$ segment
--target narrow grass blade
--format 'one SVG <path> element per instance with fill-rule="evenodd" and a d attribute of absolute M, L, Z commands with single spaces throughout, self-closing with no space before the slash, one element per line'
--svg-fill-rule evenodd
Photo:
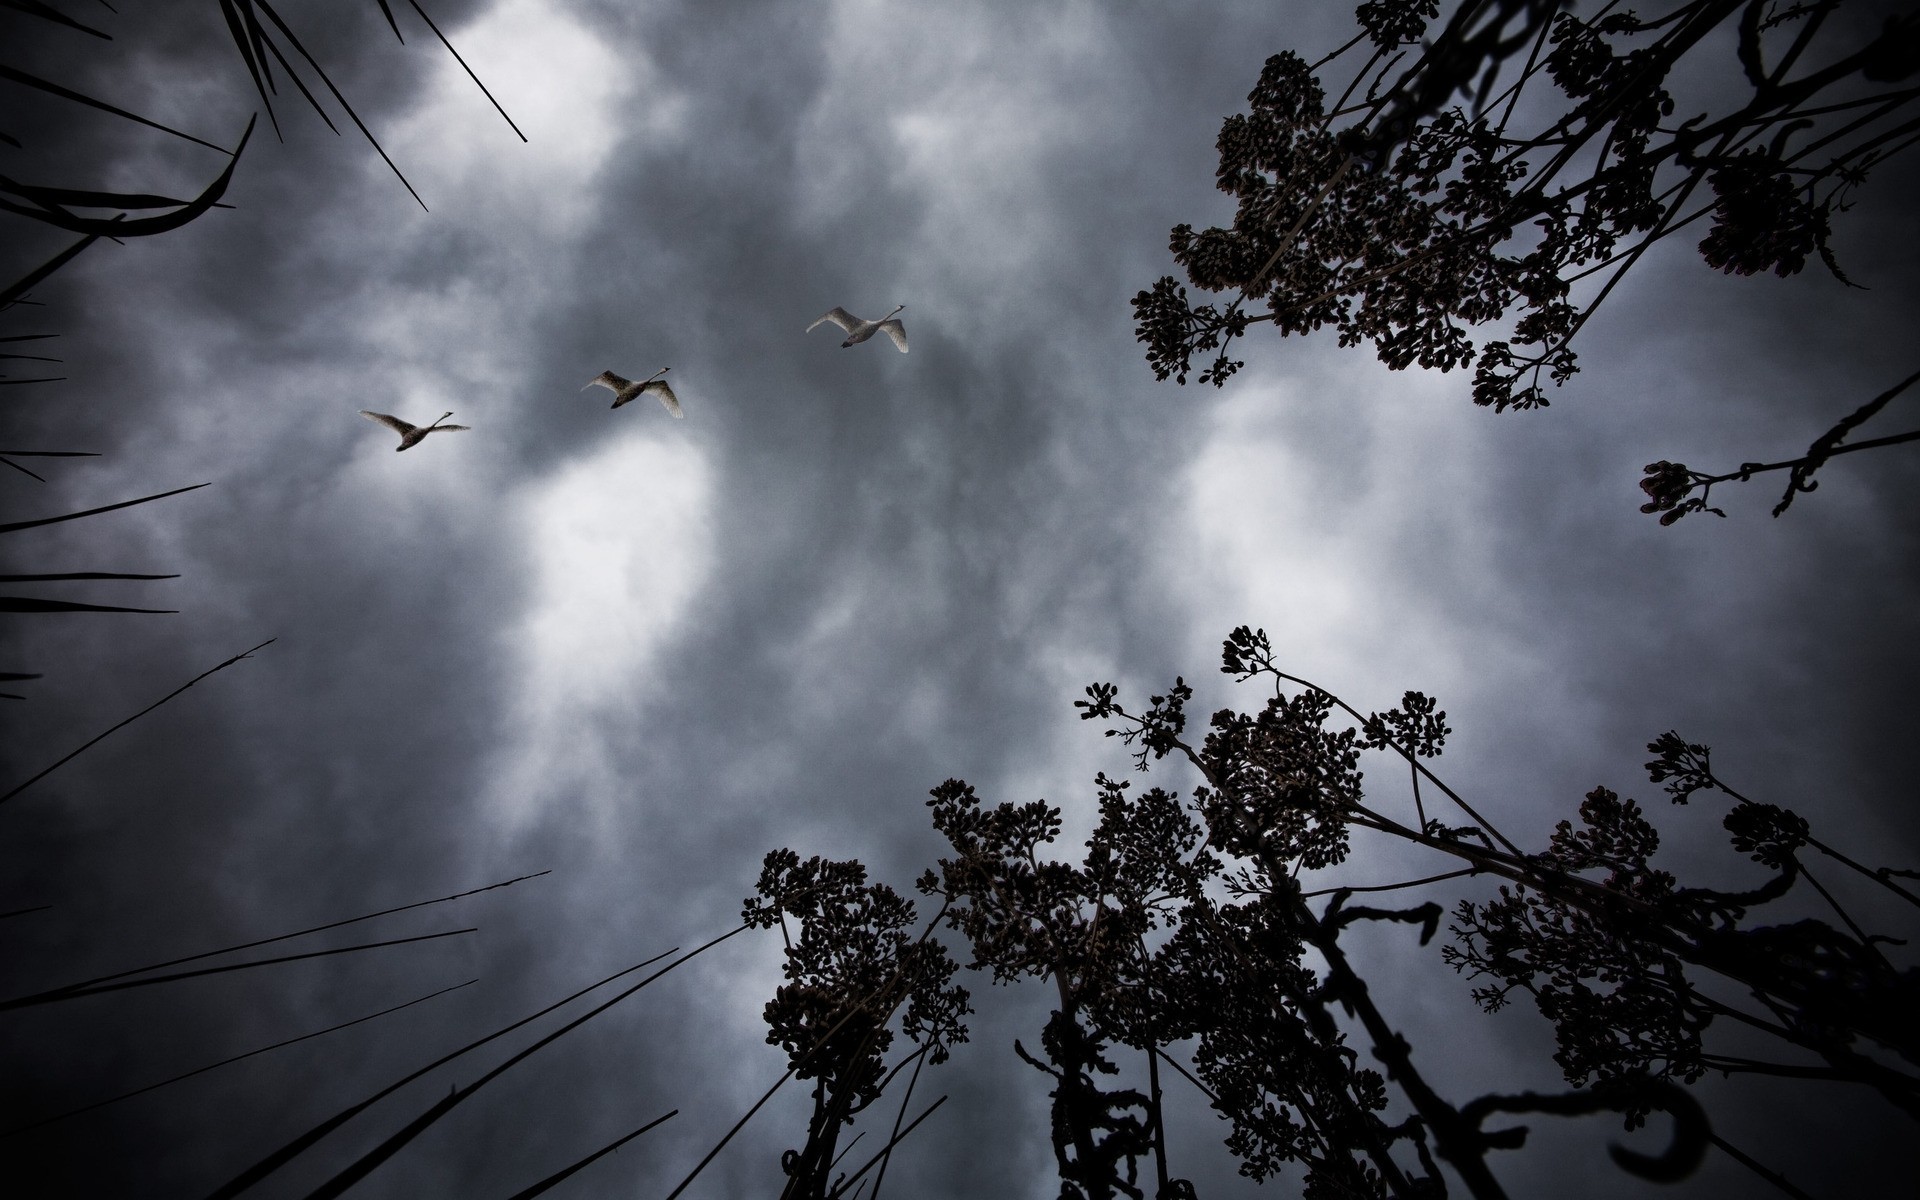
<path fill-rule="evenodd" d="M 263 1046 L 103 1100 L 0 1133 L 2 1140 L 105 1107 L 194 1077 L 251 1057 L 331 1033 L 390 1014 L 473 984 L 478 980 L 469 980 L 400 1004 L 319 1030 Z"/>
<path fill-rule="evenodd" d="M 893 1148 L 906 1138 L 925 1120 L 944 1104 L 949 1097 L 944 1094 L 904 1128 L 895 1133 L 888 1143 L 853 1174 L 845 1179 L 831 1195 L 836 1196 L 843 1194 L 843 1189 L 859 1180 L 872 1167 L 887 1160 Z"/>
<path fill-rule="evenodd" d="M 676 951 L 669 950 L 597 981 L 530 1015 L 471 1042 L 402 1077 L 391 1084 L 318 1124 L 252 1166 L 210 1194 L 207 1200 L 227 1200 L 246 1191 L 375 1103 L 444 1065 L 627 975 L 644 968 Z M 691 952 L 696 954 L 746 929 L 743 925 Z"/>
<path fill-rule="evenodd" d="M 37 303 L 24 299 L 29 291 L 36 285 L 59 269 L 98 239 L 98 235 L 88 235 L 0 292 L 0 310 L 15 304 Z"/>
<path fill-rule="evenodd" d="M 113 40 L 110 35 L 82 23 L 38 0 L 0 0 L 0 7 L 10 8 L 52 22 L 66 26 L 103 40 Z"/>
<path fill-rule="evenodd" d="M 269 118 L 277 139 L 283 141 L 269 95 L 269 82 L 262 74 L 263 63 L 256 51 L 256 38 L 253 32 L 250 11 L 244 18 L 234 0 L 219 0 L 220 9 L 229 29 L 230 35 L 243 60 Z"/>
<path fill-rule="evenodd" d="M 185 487 L 128 501 L 53 517 L 13 523 L 0 524 L 0 533 L 12 532 L 82 518 L 146 503 L 208 486 L 210 482 Z"/>
<path fill-rule="evenodd" d="M 127 220 L 123 215 L 112 218 L 80 218 L 57 207 L 34 209 L 2 202 L 1 207 L 72 232 L 102 236 L 147 236 L 174 230 L 196 219 L 215 206 L 227 188 L 257 121 L 257 116 L 250 119 L 225 168 L 199 196 L 188 202 L 166 201 L 183 205 L 176 211 L 165 215 Z M 5 183 L 18 194 L 20 189 L 0 175 L 0 183 Z M 135 207 L 116 204 L 90 205 L 101 207 Z"/>
<path fill-rule="evenodd" d="M 224 148 L 167 126 L 29 74 L 4 64 L 0 64 L 0 78 L 12 82 L 49 93 L 70 101 L 98 109 L 173 135 L 202 146 L 225 153 Z"/>
<path fill-rule="evenodd" d="M 64 1001 L 81 997 L 236 971 L 425 941 L 477 932 L 474 927 L 395 939 L 229 964 L 81 988 L 70 987 L 51 990 L 0 1002 L 0 1012 Z"/>
<path fill-rule="evenodd" d="M 49 904 L 14 910 L 0 912 L 0 919 L 10 918 L 48 910 L 54 907 Z M 39 676 L 26 676 L 0 675 L 0 678 L 38 678 Z"/>
<path fill-rule="evenodd" d="M 83 981 L 68 986 L 72 988 L 83 988 L 221 955 L 256 948 L 385 916 L 460 899 L 505 887 L 549 874 L 550 870 L 538 872 L 443 897 L 402 905 L 287 933 L 151 964 Z"/>
<path fill-rule="evenodd" d="M 307 1196 L 307 1200 L 332 1200 L 346 1191 L 459 1104 L 470 1098 L 486 1085 L 543 1048 L 624 1000 L 722 940 L 742 930 L 743 926 L 685 955 L 518 1052 L 466 1087 L 457 1089 Z"/>
<path fill-rule="evenodd" d="M 278 639 L 269 639 L 262 643 L 213 667 L 141 711 L 111 727 L 54 763 L 0 796 L 0 804 L 4 804 L 35 783 L 116 731 L 163 705 L 205 678 L 235 663 L 243 660 Z"/>
<path fill-rule="evenodd" d="M 653 1120 L 568 1167 L 513 1195 L 507 1200 L 532 1200 L 605 1155 L 616 1151 L 626 1143 L 678 1114 L 679 1110 L 675 1109 Z"/>
<path fill-rule="evenodd" d="M 182 199 L 146 193 L 122 193 L 22 183 L 0 174 L 0 188 L 40 205 L 69 205 L 94 208 L 138 209 L 176 207 L 190 202 Z"/>
<path fill-rule="evenodd" d="M 72 572 L 53 574 L 18 574 L 0 575 L 0 582 L 26 582 L 88 580 L 156 580 L 178 578 L 178 574 L 158 575 L 97 572 Z"/>
<path fill-rule="evenodd" d="M 37 481 L 44 483 L 45 479 L 29 469 L 0 455 L 0 463 L 29 476 Z"/>
<path fill-rule="evenodd" d="M 524 144 L 528 140 L 497 100 L 416 0 L 409 0 L 411 6 L 480 89 Z M 386 0 L 381 0 L 381 8 L 386 9 Z"/>
<path fill-rule="evenodd" d="M 387 20 L 398 41 L 404 44 L 404 37 L 398 27 L 393 13 L 387 0 L 377 0 L 380 9 Z"/>
<path fill-rule="evenodd" d="M 425 211 L 429 211 L 421 198 L 359 117 L 343 95 L 289 27 L 265 0 L 257 0 L 258 7 L 283 34 L 291 45 L 316 73 L 336 100 L 399 180 Z"/>
<path fill-rule="evenodd" d="M 0 613 L 59 613 L 82 612 L 107 612 L 153 614 L 177 614 L 179 610 L 156 610 L 130 607 L 97 605 L 86 603 L 27 597 L 0 596 Z"/>

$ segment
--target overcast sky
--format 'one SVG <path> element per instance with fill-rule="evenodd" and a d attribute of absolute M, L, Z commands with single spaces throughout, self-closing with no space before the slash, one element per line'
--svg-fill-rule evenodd
<path fill-rule="evenodd" d="M 1641 466 L 1661 457 L 1712 469 L 1793 456 L 1838 417 L 1913 370 L 1912 176 L 1873 181 L 1836 242 L 1858 292 L 1815 271 L 1788 281 L 1714 275 L 1680 237 L 1638 271 L 1584 336 L 1583 373 L 1534 414 L 1476 410 L 1464 376 L 1387 372 L 1365 352 L 1253 333 L 1226 389 L 1156 383 L 1132 339 L 1128 297 L 1170 271 L 1167 228 L 1231 218 L 1213 182 L 1215 132 L 1279 49 L 1319 54 L 1352 34 L 1339 4 L 941 4 L 444 0 L 430 9 L 530 140 L 522 145 L 408 10 L 397 46 L 374 5 L 324 28 L 319 4 L 285 8 L 432 211 L 423 211 L 348 124 L 338 139 L 292 99 L 253 137 L 221 209 L 170 235 L 91 247 L 3 331 L 58 330 L 65 382 L 7 390 L 8 445 L 103 452 L 0 482 L 16 520 L 212 481 L 183 497 L 8 539 L 8 570 L 179 572 L 177 581 L 73 585 L 59 595 L 180 613 L 10 618 L 0 642 L 8 668 L 45 672 L 3 714 L 14 780 L 243 648 L 279 639 L 53 775 L 0 811 L 0 910 L 54 905 L 0 925 L 6 995 L 549 869 L 541 880 L 361 928 L 387 938 L 477 925 L 477 934 L 35 1009 L 0 1025 L 0 1119 L 9 1126 L 477 977 L 477 986 L 1 1146 L 56 1170 L 66 1194 L 194 1195 L 411 1066 L 644 957 L 730 929 L 768 848 L 862 860 L 903 892 L 939 850 L 921 802 L 943 778 L 964 776 L 992 802 L 1049 799 L 1085 834 L 1095 772 L 1128 765 L 1070 706 L 1086 682 L 1113 679 L 1137 697 L 1184 674 L 1201 710 L 1260 701 L 1216 674 L 1219 639 L 1238 623 L 1266 627 L 1288 668 L 1372 709 L 1415 687 L 1439 696 L 1455 732 L 1440 773 L 1534 846 L 1597 784 L 1642 798 L 1674 835 L 1676 860 L 1740 877 L 1710 811 L 1667 811 L 1641 769 L 1646 741 L 1669 727 L 1713 746 L 1715 767 L 1876 863 L 1911 864 L 1916 456 L 1899 449 L 1838 459 L 1779 521 L 1771 476 L 1669 529 L 1637 511 Z M 785 1067 L 759 1019 L 778 978 L 777 940 L 733 939 L 503 1078 L 364 1183 L 365 1196 L 508 1195 L 673 1106 L 682 1114 L 554 1195 L 663 1195 Z M 888 1168 L 899 1196 L 1053 1196 L 1044 1077 L 1014 1059 L 1011 1039 L 1037 1040 L 1047 995 L 975 979 L 975 1039 L 919 1093 L 954 1096 Z M 231 144 L 258 104 L 214 5 L 89 13 L 117 42 L 35 30 L 45 70 L 211 141 Z M 1409 939 L 1377 955 L 1377 991 L 1461 1102 L 1485 1087 L 1556 1087 L 1550 1030 L 1530 1008 L 1480 1016 L 1461 982 Z M 1835 1196 L 1910 1156 L 1911 1134 L 1862 1097 L 1751 1084 L 1701 1091 L 1725 1136 Z M 221 169 L 213 152 L 23 99 L 25 152 L 66 183 L 182 193 Z M 1720 1156 L 1686 1186 L 1644 1189 L 1606 1164 L 1612 1124 L 1545 1125 L 1502 1172 L 1565 1197 L 1744 1193 L 1752 1178 Z M 799 1090 L 760 1113 L 690 1194 L 771 1195 L 780 1151 L 805 1138 Z M 263 1194 L 298 1194 L 499 1058 L 438 1073 L 362 1119 Z M 1186 1095 L 1172 1163 L 1211 1196 L 1243 1193 L 1214 1120 Z M 687 419 L 579 387 L 604 368 L 637 378 L 668 364 Z M 832 305 L 874 317 L 902 302 L 912 353 L 806 326 Z M 471 426 L 400 454 L 360 408 Z M 8 278 L 65 239 L 9 240 Z M 1349 879 L 1388 882 L 1411 860 L 1358 858 Z"/>

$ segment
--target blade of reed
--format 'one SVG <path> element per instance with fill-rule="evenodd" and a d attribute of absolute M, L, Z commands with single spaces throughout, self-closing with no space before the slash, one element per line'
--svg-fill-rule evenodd
<path fill-rule="evenodd" d="M 904 1128 L 893 1135 L 885 1146 L 873 1156 L 858 1170 L 841 1183 L 831 1195 L 840 1196 L 845 1187 L 856 1182 L 877 1163 L 885 1161 L 890 1155 L 891 1150 L 907 1137 L 928 1117 L 945 1103 L 949 1096 L 943 1095 Z"/>
<path fill-rule="evenodd" d="M 86 218 L 75 216 L 58 207 L 36 210 L 0 201 L 0 208 L 9 209 L 70 232 L 113 237 L 147 236 L 170 231 L 189 223 L 214 207 L 227 188 L 257 121 L 257 115 L 250 118 L 242 137 L 233 151 L 226 166 L 211 184 L 197 197 L 171 214 L 128 220 L 123 214 L 110 218 Z M 98 205 L 102 207 L 123 207 L 119 205 Z M 11 183 L 0 176 L 0 182 Z"/>
<path fill-rule="evenodd" d="M 2 1132 L 0 1136 L 3 1140 L 169 1086 L 245 1059 L 351 1027 L 427 1001 L 475 983 L 478 979 L 451 986 L 385 1009 L 322 1029 L 253 1049 L 127 1092 Z"/>
<path fill-rule="evenodd" d="M 87 510 L 70 513 L 54 517 L 13 523 L 0 524 L 0 533 L 12 532 L 82 518 L 146 503 L 208 486 L 210 482 L 184 487 L 161 493 Z"/>
<path fill-rule="evenodd" d="M 37 481 L 44 483 L 45 479 L 29 469 L 0 455 L 0 462 L 11 468 L 29 476 Z"/>
<path fill-rule="evenodd" d="M 111 727 L 54 763 L 0 796 L 0 804 L 6 803 L 35 783 L 116 731 L 158 708 L 209 676 L 251 656 L 255 652 L 278 639 L 268 640 L 209 669 L 146 708 Z"/>
<path fill-rule="evenodd" d="M 210 967 L 83 988 L 68 987 L 0 1001 L 0 1012 L 64 1001 L 81 997 L 266 966 L 432 940 L 476 932 L 475 927 L 420 935 Z"/>
<path fill-rule="evenodd" d="M 0 574 L 0 583 L 23 582 L 86 580 L 155 580 L 179 578 L 178 574 L 159 575 L 98 572 L 71 572 L 51 574 Z"/>
<path fill-rule="evenodd" d="M 142 966 L 82 981 L 67 986 L 71 988 L 83 988 L 221 955 L 256 948 L 385 916 L 460 899 L 505 887 L 549 874 L 550 869 L 442 897 L 402 905 L 302 929 L 296 931 Z"/>
<path fill-rule="evenodd" d="M 881 1152 L 880 1170 L 874 1181 L 871 1200 L 877 1200 L 890 1159 L 891 1148 L 905 1135 L 901 1133 L 901 1124 L 909 1104 L 928 1049 L 924 1047 L 916 1057 L 916 1063 L 895 1118 L 889 1143 Z"/>
<path fill-rule="evenodd" d="M 411 6 L 465 71 L 520 139 L 526 144 L 527 138 L 481 80 L 416 0 L 409 0 Z M 386 0 L 381 0 L 381 8 L 386 9 Z"/>
<path fill-rule="evenodd" d="M 396 20 L 387 0 L 376 0 L 379 6 L 397 40 L 404 44 L 404 37 L 398 28 Z"/>
<path fill-rule="evenodd" d="M 180 610 L 156 610 L 130 607 L 97 605 L 85 603 L 40 598 L 0 596 L 0 613 L 55 613 L 78 612 L 106 612 L 152 614 L 176 614 Z"/>
<path fill-rule="evenodd" d="M 190 201 L 147 193 L 122 193 L 22 183 L 0 173 L 0 190 L 6 190 L 41 205 L 75 205 L 81 207 L 129 209 L 178 207 Z"/>
<path fill-rule="evenodd" d="M 599 988 L 643 968 L 676 951 L 677 947 L 605 977 L 530 1015 L 471 1042 L 402 1077 L 391 1084 L 318 1124 L 250 1167 L 211 1193 L 206 1200 L 227 1200 L 242 1193 L 283 1166 L 367 1108 L 445 1064 L 546 1015 Z M 691 952 L 696 954 L 748 928 L 743 925 Z"/>
<path fill-rule="evenodd" d="M 84 24 L 38 0 L 0 0 L 0 7 L 7 7 L 48 21 L 66 26 L 103 40 L 113 40 L 110 35 Z"/>
<path fill-rule="evenodd" d="M 21 341 L 40 340 L 55 338 L 61 335 L 54 333 L 40 333 L 36 334 L 25 334 L 0 336 L 0 343 L 8 343 Z"/>
<path fill-rule="evenodd" d="M 492 1081 L 543 1048 L 632 995 L 719 942 L 747 927 L 742 926 L 685 955 L 515 1054 L 465 1088 L 458 1088 L 418 1117 L 308 1195 L 306 1200 L 330 1200 L 342 1194 L 425 1130 Z"/>
<path fill-rule="evenodd" d="M 141 116 L 0 63 L 0 78 L 12 82 L 52 94 L 64 99 L 110 113 L 217 151 L 226 152 L 224 148 Z"/>
<path fill-rule="evenodd" d="M 0 919 L 10 918 L 51 909 L 53 905 L 47 904 L 4 912 L 0 912 Z M 37 678 L 40 676 L 24 676 L 0 675 L 0 678 Z"/>
<path fill-rule="evenodd" d="M 69 377 L 35 377 L 23 379 L 7 379 L 0 376 L 0 385 L 18 385 L 64 381 Z"/>
<path fill-rule="evenodd" d="M 605 1155 L 616 1151 L 626 1143 L 678 1114 L 679 1110 L 675 1109 L 653 1120 L 564 1169 L 513 1195 L 507 1200 L 532 1200 Z"/>
<path fill-rule="evenodd" d="M 88 235 L 59 253 L 38 268 L 30 272 L 0 292 L 0 310 L 15 304 L 38 303 L 24 298 L 33 287 L 59 269 L 98 239 L 98 235 Z"/>
<path fill-rule="evenodd" d="M 269 93 L 271 81 L 263 76 L 264 61 L 257 53 L 257 35 L 250 11 L 243 17 L 234 0 L 219 0 L 219 5 L 234 44 L 241 54 L 257 92 L 267 112 L 277 140 L 285 141 L 279 128 Z"/>
<path fill-rule="evenodd" d="M 315 72 L 357 127 L 424 211 L 429 211 L 421 198 L 359 117 L 357 113 L 289 27 L 266 0 L 256 0 L 257 6 L 282 33 L 293 47 Z"/>
<path fill-rule="evenodd" d="M 95 457 L 102 456 L 97 452 L 63 452 L 12 450 L 0 450 L 0 454 L 10 455 L 20 457 Z"/>
<path fill-rule="evenodd" d="M 281 65 L 282 71 L 331 132 L 337 136 L 341 133 L 312 92 L 301 79 L 277 44 L 270 39 L 263 39 L 263 45 Z"/>

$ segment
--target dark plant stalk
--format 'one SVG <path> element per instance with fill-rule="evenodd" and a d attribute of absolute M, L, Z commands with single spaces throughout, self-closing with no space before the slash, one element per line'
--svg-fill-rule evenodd
<path fill-rule="evenodd" d="M 846 1180 L 842 1186 L 853 1184 L 878 1162 L 884 1162 L 894 1147 L 914 1131 L 923 1121 L 944 1104 L 949 1097 L 943 1095 L 925 1110 L 909 1125 L 895 1134 L 884 1147 L 865 1163 L 862 1167 Z M 839 1196 L 841 1192 L 835 1191 L 832 1195 Z M 877 1185 L 874 1194 L 877 1196 Z"/>
<path fill-rule="evenodd" d="M 52 94 L 64 99 L 98 109 L 170 134 L 221 153 L 226 153 L 225 148 L 140 116 L 0 63 L 0 79 L 16 83 Z"/>
<path fill-rule="evenodd" d="M 1745 1154 L 1716 1133 L 1709 1133 L 1709 1141 L 1716 1147 L 1785 1194 L 1799 1200 L 1814 1200 L 1810 1195 L 1794 1185 L 1784 1177 Z"/>
<path fill-rule="evenodd" d="M 42 613 L 107 612 L 146 614 L 174 614 L 180 610 L 158 610 L 120 606 L 110 606 L 40 598 L 0 596 L 0 613 Z"/>
<path fill-rule="evenodd" d="M 47 518 L 0 524 L 0 533 L 8 533 L 87 517 L 142 504 L 190 491 L 210 485 L 210 482 L 176 489 L 127 501 Z"/>
<path fill-rule="evenodd" d="M 1362 893 L 1398 890 L 1480 873 L 1482 869 L 1476 866 L 1400 883 L 1368 886 L 1343 886 L 1302 892 L 1303 899 L 1332 894 L 1336 892 Z"/>
<path fill-rule="evenodd" d="M 728 933 L 690 952 L 515 1054 L 465 1088 L 457 1088 L 407 1125 L 307 1195 L 307 1200 L 329 1200 L 342 1194 L 424 1131 L 491 1082 L 538 1051 L 692 959 L 732 933 Z"/>
<path fill-rule="evenodd" d="M 21 1126 L 0 1133 L 0 1141 L 168 1086 L 247 1058 L 334 1032 L 401 1010 L 473 984 L 478 980 L 469 980 L 461 984 L 454 985 L 374 1013 L 238 1054 L 155 1083 Z"/>
<path fill-rule="evenodd" d="M 501 105 L 416 0 L 408 0 L 411 6 L 479 88 L 524 144 L 528 140 Z M 382 0 L 382 9 L 386 7 L 385 0 Z M 397 24 L 393 29 L 398 37 Z M 388 18 L 391 24 L 391 13 Z"/>
<path fill-rule="evenodd" d="M 250 656 L 278 639 L 268 640 L 209 669 L 146 708 L 111 727 L 44 769 L 0 796 L 0 804 L 7 802 L 35 783 L 113 733 L 166 703 L 209 676 Z"/>
<path fill-rule="evenodd" d="M 474 927 L 422 935 L 204 968 L 84 988 L 59 988 L 0 1002 L 0 1012 L 64 1001 L 81 997 L 166 983 L 204 976 L 431 940 L 477 932 Z"/>
<path fill-rule="evenodd" d="M 878 1200 L 887 1167 L 890 1163 L 891 1148 L 902 1137 L 901 1124 L 909 1104 L 929 1047 L 924 1047 L 915 1056 L 915 1064 L 893 1124 L 888 1144 L 881 1153 L 880 1169 L 874 1180 L 871 1200 Z M 851 1142 L 846 1150 L 853 1148 Z"/>
<path fill-rule="evenodd" d="M 674 1109 L 638 1128 L 562 1170 L 513 1195 L 509 1200 L 532 1200 L 605 1155 L 616 1151 L 628 1142 L 678 1114 L 679 1110 Z"/>
<path fill-rule="evenodd" d="M 318 1124 L 252 1166 L 210 1194 L 209 1200 L 227 1200 L 246 1191 L 373 1104 L 436 1069 L 605 985 L 645 967 L 675 951 L 669 950 L 608 976 L 530 1015 L 471 1042 L 402 1077 L 391 1084 Z M 748 928 L 743 925 L 692 952 L 697 953 Z"/>
<path fill-rule="evenodd" d="M 0 574 L 0 582 L 31 582 L 97 580 L 156 580 L 178 578 L 178 574 L 135 574 L 100 572 L 72 572 L 52 574 Z"/>
<path fill-rule="evenodd" d="M 439 904 L 498 889 L 549 874 L 549 869 L 431 900 L 411 903 L 266 938 L 255 940 L 118 972 L 68 985 L 68 990 L 86 988 L 127 977 L 199 960 L 267 945 L 423 907 Z"/>

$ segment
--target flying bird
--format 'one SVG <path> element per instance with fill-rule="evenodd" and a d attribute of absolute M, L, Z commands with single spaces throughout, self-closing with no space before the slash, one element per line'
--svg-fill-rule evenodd
<path fill-rule="evenodd" d="M 611 407 L 616 409 L 646 393 L 654 394 L 674 418 L 683 419 L 684 414 L 676 397 L 666 382 L 659 377 L 668 371 L 671 367 L 664 367 L 646 380 L 637 382 L 626 379 L 609 370 L 604 371 L 580 390 L 597 385 L 608 388 L 617 395 Z"/>
<path fill-rule="evenodd" d="M 440 421 L 452 415 L 451 410 L 424 429 L 390 415 L 360 409 L 362 416 L 385 426 L 399 434 L 401 440 L 395 451 L 403 451 L 419 443 L 431 432 L 442 431 L 465 431 L 471 427 L 456 425 L 440 425 Z"/>
<path fill-rule="evenodd" d="M 861 320 L 839 307 L 833 308 L 810 325 L 807 332 L 826 322 L 832 322 L 848 334 L 842 345 L 844 349 L 869 339 L 876 332 L 885 331 L 901 353 L 908 353 L 908 342 L 902 323 L 894 316 L 906 307 L 903 303 L 878 321 Z"/>

